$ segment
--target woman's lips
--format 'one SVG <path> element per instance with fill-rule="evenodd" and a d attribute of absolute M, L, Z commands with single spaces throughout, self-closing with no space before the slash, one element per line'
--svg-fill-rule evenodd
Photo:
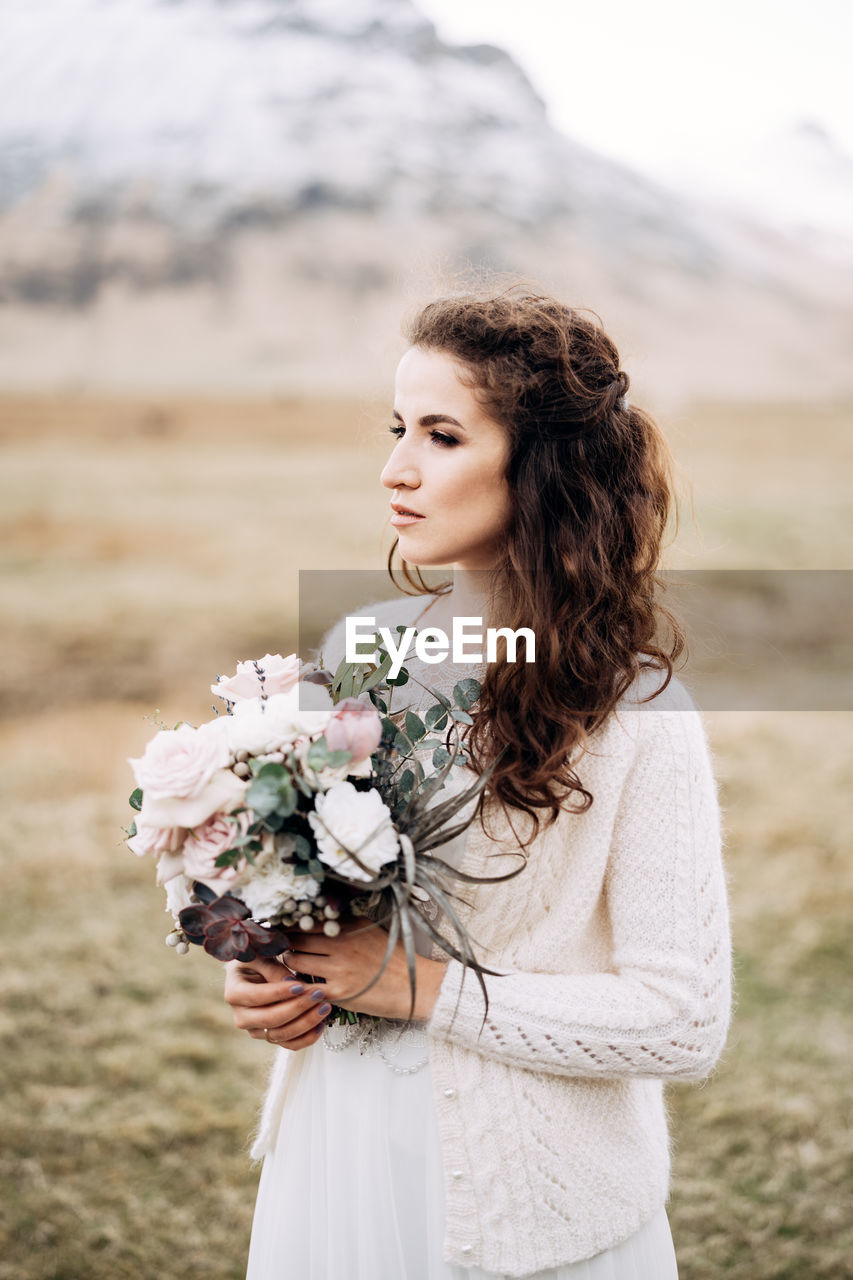
<path fill-rule="evenodd" d="M 393 512 L 389 522 L 394 526 L 398 527 L 412 524 L 426 517 L 421 515 Z"/>

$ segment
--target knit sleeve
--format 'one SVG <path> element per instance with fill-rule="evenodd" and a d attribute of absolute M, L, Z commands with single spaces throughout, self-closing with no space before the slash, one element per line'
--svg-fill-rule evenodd
<path fill-rule="evenodd" d="M 428 1025 L 429 1034 L 515 1066 L 567 1076 L 599 1077 L 658 1076 L 698 1080 L 709 1073 L 725 1046 L 731 998 L 731 955 L 727 893 L 721 854 L 720 816 L 709 748 L 700 714 L 694 710 L 656 711 L 649 708 L 635 713 L 639 736 L 635 757 L 622 788 L 603 887 L 612 940 L 608 971 L 590 973 L 513 971 L 486 979 L 489 1002 L 485 1023 L 482 993 L 475 976 L 451 959 Z M 567 868 L 564 909 L 571 912 L 571 874 Z"/>

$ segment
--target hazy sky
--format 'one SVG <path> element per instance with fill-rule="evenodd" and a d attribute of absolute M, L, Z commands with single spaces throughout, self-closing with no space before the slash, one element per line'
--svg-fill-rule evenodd
<path fill-rule="evenodd" d="M 853 0 L 693 0 L 477 0 L 417 0 L 446 38 L 462 41 L 488 40 L 512 50 L 548 103 L 553 123 L 585 143 L 644 169 L 664 176 L 698 156 L 702 167 L 725 169 L 728 154 L 802 119 L 814 119 L 829 129 L 846 150 L 853 154 L 853 92 L 850 87 L 853 46 Z"/>

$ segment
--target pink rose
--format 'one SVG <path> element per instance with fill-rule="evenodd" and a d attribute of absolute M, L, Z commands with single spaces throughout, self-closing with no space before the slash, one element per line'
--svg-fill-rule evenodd
<path fill-rule="evenodd" d="M 295 652 L 287 657 L 267 654 L 256 662 L 251 661 L 239 662 L 234 676 L 220 680 L 211 687 L 211 691 L 218 696 L 231 702 L 286 693 L 297 683 L 302 665 Z M 263 680 L 259 679 L 258 668 L 263 676 Z"/>
<path fill-rule="evenodd" d="M 145 790 L 139 817 L 140 825 L 159 827 L 179 827 L 188 830 L 201 826 L 212 814 L 237 808 L 242 802 L 249 783 L 239 778 L 228 768 L 218 769 L 197 794 L 189 797 L 177 796 L 158 797 Z"/>
<path fill-rule="evenodd" d="M 142 789 L 146 799 L 164 799 L 178 797 L 191 797 L 199 795 L 216 772 L 231 762 L 226 737 L 222 734 L 201 732 L 186 723 L 174 730 L 162 730 L 147 744 L 143 757 L 129 760 L 138 784 Z"/>
<path fill-rule="evenodd" d="M 139 856 L 143 856 L 149 853 L 159 854 L 176 852 L 180 846 L 183 833 L 180 828 L 161 828 L 143 825 L 138 827 L 136 834 L 127 841 L 128 847 Z"/>
<path fill-rule="evenodd" d="M 379 745 L 382 734 L 381 719 L 375 707 L 350 696 L 337 703 L 332 717 L 325 730 L 325 738 L 330 751 L 345 750 L 351 753 L 353 763 L 357 763 L 373 753 Z"/>
<path fill-rule="evenodd" d="M 188 834 L 184 846 L 184 871 L 189 878 L 204 881 L 232 881 L 245 866 L 245 858 L 241 858 L 238 866 L 215 866 L 216 859 L 233 847 L 235 840 L 247 833 L 251 816 L 245 811 L 231 818 L 222 813 L 215 813 L 204 823 Z"/>

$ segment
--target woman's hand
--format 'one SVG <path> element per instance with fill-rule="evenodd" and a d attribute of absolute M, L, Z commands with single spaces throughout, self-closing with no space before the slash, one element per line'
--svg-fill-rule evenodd
<path fill-rule="evenodd" d="M 324 991 L 328 1000 L 342 1008 L 394 1019 L 406 1019 L 410 1016 L 411 990 L 404 944 L 398 940 L 384 972 L 377 982 L 361 995 L 350 999 L 378 973 L 387 949 L 388 935 L 386 930 L 363 916 L 356 920 L 343 922 L 339 935 L 329 938 L 319 928 L 289 932 L 291 948 L 281 957 L 292 970 L 313 976 L 315 986 Z M 427 1020 L 433 1009 L 446 970 L 443 962 L 415 955 L 416 992 L 413 1018 Z"/>
<path fill-rule="evenodd" d="M 324 991 L 300 982 L 279 963 L 258 958 L 248 965 L 235 961 L 226 963 L 225 1000 L 232 1007 L 235 1025 L 257 1039 L 266 1039 L 271 1043 L 292 1050 L 304 1049 L 317 1042 L 331 1010 Z"/>

